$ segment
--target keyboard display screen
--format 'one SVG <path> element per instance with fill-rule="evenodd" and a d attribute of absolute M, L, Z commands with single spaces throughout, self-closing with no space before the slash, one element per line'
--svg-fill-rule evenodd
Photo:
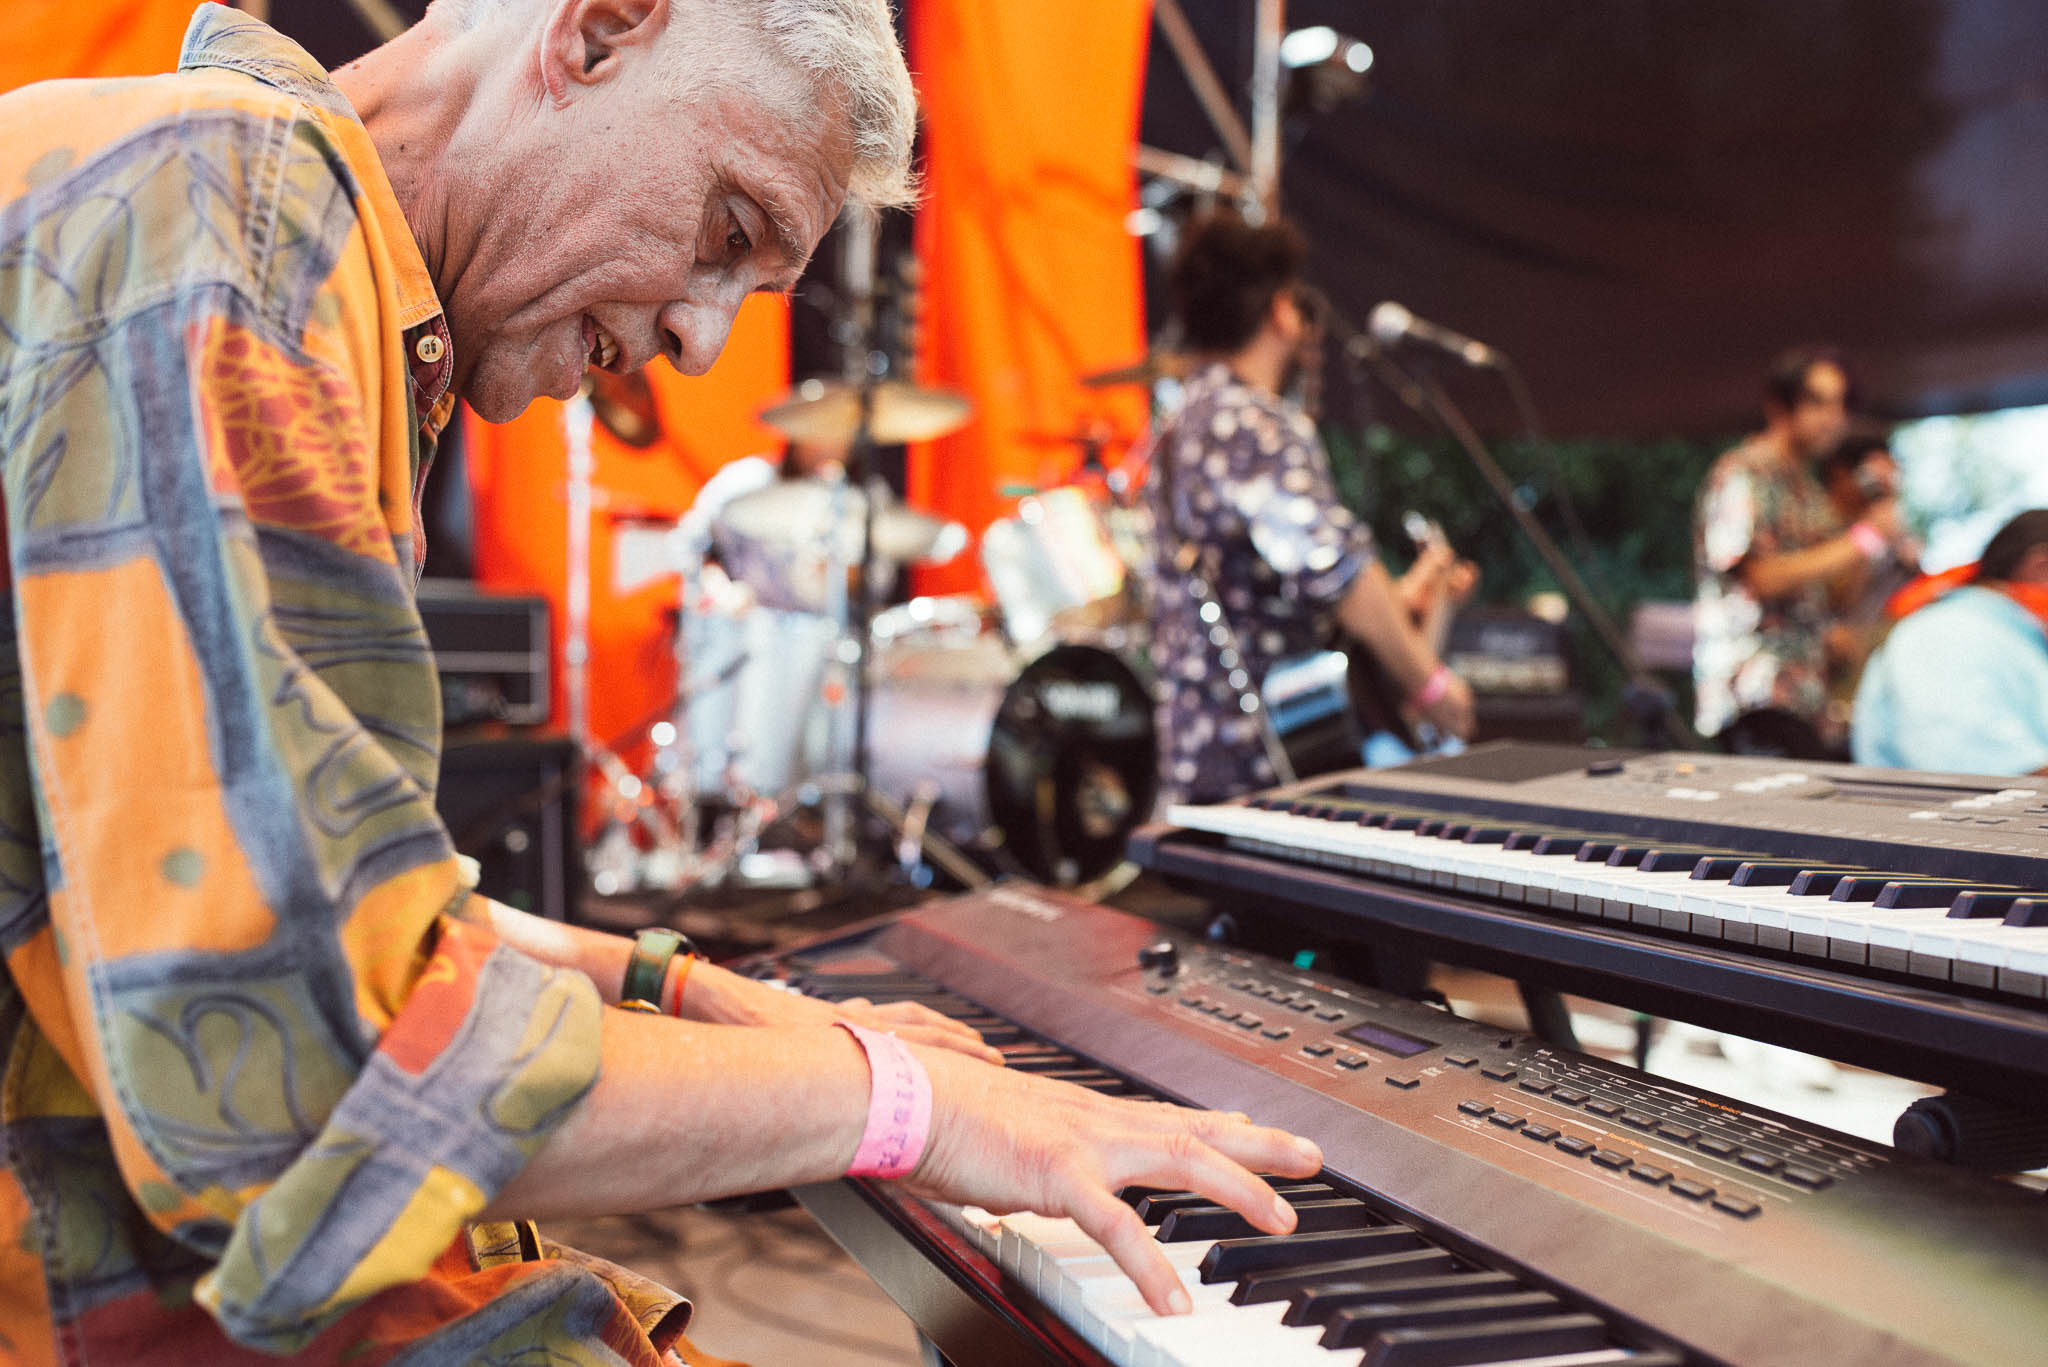
<path fill-rule="evenodd" d="M 1435 1046 L 1437 1041 L 1421 1039 L 1371 1022 L 1366 1022 L 1340 1032 L 1343 1037 L 1362 1043 L 1389 1055 L 1401 1058 L 1411 1057 Z"/>

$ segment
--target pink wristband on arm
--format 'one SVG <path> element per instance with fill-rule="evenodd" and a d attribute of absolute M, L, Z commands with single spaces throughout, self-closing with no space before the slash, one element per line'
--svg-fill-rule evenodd
<path fill-rule="evenodd" d="M 1875 560 L 1886 554 L 1890 545 L 1884 534 L 1867 521 L 1860 521 L 1847 528 L 1848 537 L 1866 559 Z"/>
<path fill-rule="evenodd" d="M 846 1176 L 888 1179 L 909 1175 L 920 1160 L 929 1136 L 932 1111 L 932 1092 L 929 1074 L 905 1044 L 892 1035 L 843 1021 L 834 1022 L 851 1033 L 866 1054 L 871 1076 L 869 1107 L 864 1131 Z"/>
<path fill-rule="evenodd" d="M 1426 709 L 1444 698 L 1450 691 L 1453 675 L 1447 664 L 1439 663 L 1429 677 L 1411 696 L 1410 702 L 1417 708 Z"/>

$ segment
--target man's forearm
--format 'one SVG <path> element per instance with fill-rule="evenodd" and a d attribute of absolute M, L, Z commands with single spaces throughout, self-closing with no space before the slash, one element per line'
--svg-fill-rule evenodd
<path fill-rule="evenodd" d="M 1772 600 L 1789 596 L 1816 582 L 1830 583 L 1848 578 L 1866 563 L 1866 555 L 1847 533 L 1798 551 L 1755 557 L 1743 562 L 1738 573 L 1748 591 L 1759 599 Z"/>
<path fill-rule="evenodd" d="M 600 1076 L 593 1089 L 523 1170 L 492 1201 L 483 1218 L 559 1218 L 639 1211 L 828 1179 L 844 1174 L 860 1139 L 867 1106 L 869 1075 L 860 1045 L 838 1028 L 765 1029 L 706 1025 L 640 1013 L 606 1011 Z"/>
<path fill-rule="evenodd" d="M 1393 580 L 1377 562 L 1368 563 L 1353 582 L 1338 608 L 1339 622 L 1345 632 L 1368 646 L 1405 693 L 1412 693 L 1428 679 L 1438 663 L 1406 609 Z"/>

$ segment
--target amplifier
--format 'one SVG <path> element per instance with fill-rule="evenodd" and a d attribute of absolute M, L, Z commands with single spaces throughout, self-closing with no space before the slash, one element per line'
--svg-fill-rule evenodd
<path fill-rule="evenodd" d="M 481 867 L 480 891 L 507 905 L 555 920 L 576 920 L 584 878 L 577 819 L 577 748 L 566 739 L 499 739 L 445 745 L 435 803 L 458 851 L 477 859 Z"/>
<path fill-rule="evenodd" d="M 492 721 L 526 726 L 546 721 L 550 712 L 550 670 L 549 605 L 543 596 L 493 593 L 464 580 L 429 578 L 420 582 L 416 600 L 440 674 L 445 727 L 457 727 Z"/>
<path fill-rule="evenodd" d="M 1514 609 L 1484 608 L 1464 610 L 1453 619 L 1444 650 L 1445 662 L 1474 689 L 1478 740 L 1511 739 L 1571 743 L 1584 739 L 1584 699 L 1573 685 L 1571 642 L 1565 626 Z"/>

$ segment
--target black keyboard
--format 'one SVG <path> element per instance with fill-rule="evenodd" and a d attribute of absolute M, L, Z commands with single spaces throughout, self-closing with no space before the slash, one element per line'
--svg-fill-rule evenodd
<path fill-rule="evenodd" d="M 1268 1238 L 1191 1193 L 1134 1189 L 1123 1194 L 1156 1229 L 1197 1305 L 1194 1316 L 1159 1319 L 1071 1223 L 920 1204 L 883 1183 L 828 1183 L 796 1193 L 957 1363 L 1495 1365 L 1674 1367 L 1678 1364 L 2003 1364 L 2037 1360 L 2048 1322 L 2048 1203 L 2012 1185 L 1897 1156 L 1889 1149 L 1243 951 L 1225 949 L 1059 895 L 1014 884 L 937 904 L 753 966 L 819 996 L 911 997 L 980 1027 L 1018 1065 L 1108 1091 L 1245 1111 L 1317 1139 L 1327 1167 L 1314 1181 L 1274 1180 L 1302 1220 L 1295 1235 Z"/>
<path fill-rule="evenodd" d="M 1153 870 L 1335 938 L 1410 940 L 1420 951 L 2035 1109 L 2048 1082 L 2048 781 L 1979 779 L 1707 755 L 1634 754 L 1503 744 L 1445 761 L 1326 777 L 1224 805 L 1174 808 L 1167 824 L 1139 832 L 1133 857 Z"/>

